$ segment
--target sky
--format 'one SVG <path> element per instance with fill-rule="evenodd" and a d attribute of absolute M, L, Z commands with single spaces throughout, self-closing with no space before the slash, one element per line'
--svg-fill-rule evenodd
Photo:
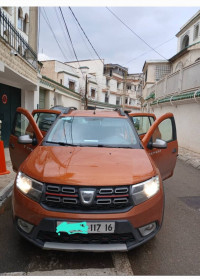
<path fill-rule="evenodd" d="M 132 29 L 132 32 L 125 26 L 105 7 L 72 7 L 71 8 L 92 44 L 101 59 L 104 59 L 104 63 L 114 63 L 128 68 L 129 73 L 141 73 L 145 60 L 169 59 L 177 53 L 177 40 L 176 36 L 180 29 L 200 8 L 200 7 L 134 7 L 109 7 L 126 25 Z M 71 46 L 67 31 L 58 7 L 40 7 L 39 53 L 39 60 L 50 59 L 57 60 L 62 62 L 75 61 L 76 59 Z M 84 36 L 68 7 L 62 7 L 62 11 L 69 31 L 78 60 L 99 59 Z M 53 31 L 58 42 L 57 43 L 47 22 L 49 23 Z M 151 49 L 156 49 L 156 52 Z"/>

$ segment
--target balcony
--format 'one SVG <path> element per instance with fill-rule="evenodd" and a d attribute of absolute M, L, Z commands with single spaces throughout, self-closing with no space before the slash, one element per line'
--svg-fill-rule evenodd
<path fill-rule="evenodd" d="M 10 21 L 6 16 L 0 7 L 0 39 L 3 39 L 13 50 L 12 54 L 16 54 L 19 55 L 25 59 L 30 65 L 36 69 L 38 69 L 37 57 L 37 53 L 33 51 L 33 50 L 30 46 L 17 30 L 15 28 Z"/>

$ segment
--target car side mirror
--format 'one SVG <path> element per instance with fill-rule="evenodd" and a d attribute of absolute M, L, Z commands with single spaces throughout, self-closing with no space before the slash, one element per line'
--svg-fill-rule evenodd
<path fill-rule="evenodd" d="M 166 149 L 167 147 L 167 142 L 165 141 L 160 139 L 156 139 L 156 141 L 151 144 L 152 148 Z"/>
<path fill-rule="evenodd" d="M 33 144 L 33 139 L 29 136 L 31 135 L 21 135 L 23 136 L 19 136 L 18 139 L 18 143 L 23 144 Z"/>

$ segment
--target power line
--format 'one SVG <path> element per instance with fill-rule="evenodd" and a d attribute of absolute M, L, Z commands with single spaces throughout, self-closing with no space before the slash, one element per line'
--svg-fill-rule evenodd
<path fill-rule="evenodd" d="M 107 7 L 105 8 L 116 18 L 127 28 L 136 36 L 142 41 L 150 48 L 160 56 L 166 60 L 167 60 L 165 57 L 158 52 L 152 47 L 143 39 L 125 23 L 110 9 Z"/>
<path fill-rule="evenodd" d="M 75 15 L 72 9 L 71 8 L 70 6 L 69 8 L 71 12 L 78 24 L 85 36 L 93 49 L 96 54 L 103 64 L 104 64 L 104 63 L 100 57 L 95 49 L 89 39 L 82 27 Z"/>
<path fill-rule="evenodd" d="M 73 19 L 77 28 L 78 32 L 79 32 L 80 36 L 81 37 L 84 44 L 91 56 L 94 61 L 96 66 L 98 67 L 97 60 L 97 59 L 94 58 L 94 53 L 91 52 L 91 50 L 88 45 L 86 39 L 81 31 L 77 22 L 73 16 Z M 99 84 L 97 80 L 96 74 L 95 77 L 94 75 L 97 84 Z M 103 62 L 102 61 L 98 59 L 98 62 L 99 61 Z M 101 74 L 101 76 L 103 80 L 103 76 Z"/>
<path fill-rule="evenodd" d="M 78 58 L 73 44 L 69 31 L 64 17 L 62 11 L 61 7 L 59 7 L 60 12 L 62 16 L 63 22 L 64 20 L 65 27 L 67 31 L 67 33 L 69 37 L 72 47 L 73 51 L 79 66 L 81 72 L 83 76 L 84 79 L 84 77 L 83 72 L 82 72 Z"/>
<path fill-rule="evenodd" d="M 133 61 L 134 60 L 138 59 L 138 58 L 143 56 L 150 52 L 151 51 L 153 51 L 151 50 L 149 51 L 148 51 L 137 56 L 127 62 L 126 65 Z M 154 48 L 156 49 L 163 45 L 176 38 L 177 37 L 174 37 L 172 38 L 157 46 Z"/>
<path fill-rule="evenodd" d="M 63 33 L 64 35 L 66 31 L 62 23 L 61 22 L 58 12 L 55 6 L 54 9 L 55 10 L 57 19 L 63 31 Z M 67 39 L 65 35 L 64 37 L 65 41 L 70 53 L 71 57 L 73 57 L 73 52 L 70 45 L 69 44 L 68 40 Z"/>
<path fill-rule="evenodd" d="M 89 47 L 86 42 L 85 40 L 86 40 L 81 31 L 77 22 L 73 16 L 73 19 L 77 28 L 78 32 L 79 32 L 80 36 L 81 37 L 84 44 L 91 56 L 93 60 L 95 60 L 94 55 L 89 48 Z"/>
<path fill-rule="evenodd" d="M 48 17 L 44 8 L 43 6 L 44 14 L 43 13 L 41 9 L 41 13 L 43 17 L 50 29 L 54 37 L 54 38 L 56 41 L 60 50 L 62 53 L 64 58 L 68 60 L 69 60 L 65 53 L 63 51 L 61 46 L 60 45 L 59 41 L 58 41 L 54 32 L 49 21 Z M 46 18 L 44 17 L 46 16 Z M 44 15 L 45 14 L 45 16 Z"/>

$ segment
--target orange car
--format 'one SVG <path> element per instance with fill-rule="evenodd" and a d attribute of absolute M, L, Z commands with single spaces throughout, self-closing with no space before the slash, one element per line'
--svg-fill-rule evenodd
<path fill-rule="evenodd" d="M 156 235 L 162 225 L 164 205 L 163 180 L 173 175 L 175 165 L 178 152 L 175 123 L 173 114 L 168 113 L 151 123 L 148 132 L 140 139 L 134 126 L 134 118 L 137 114 L 128 115 L 121 110 L 114 111 L 96 110 L 76 110 L 72 108 L 68 108 L 59 115 L 45 136 L 41 132 L 32 115 L 26 110 L 18 107 L 10 140 L 10 153 L 14 169 L 17 173 L 12 197 L 13 215 L 15 225 L 20 234 L 31 242 L 44 249 L 52 249 L 70 251 L 126 251 L 144 243 Z M 30 135 L 26 128 L 31 126 L 34 132 Z M 148 114 L 140 114 L 140 122 L 143 116 L 148 118 Z"/>

